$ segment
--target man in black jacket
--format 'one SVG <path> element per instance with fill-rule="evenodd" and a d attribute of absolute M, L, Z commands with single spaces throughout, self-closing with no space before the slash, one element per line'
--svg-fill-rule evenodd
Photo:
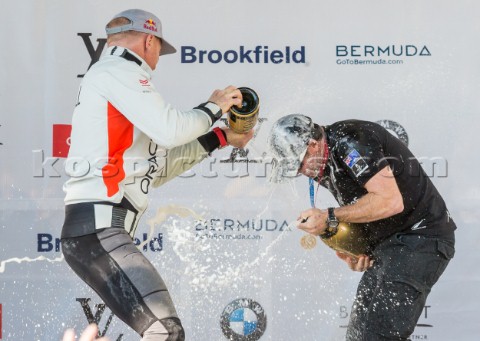
<path fill-rule="evenodd" d="M 456 227 L 441 196 L 415 157 L 405 144 L 376 123 L 356 120 L 342 121 L 323 127 L 313 123 L 310 117 L 298 114 L 284 116 L 274 124 L 270 134 L 268 144 L 275 159 L 270 181 L 281 182 L 301 174 L 310 178 L 312 207 L 300 213 L 298 227 L 311 234 L 322 236 L 335 233 L 339 223 L 353 223 L 356 229 L 361 229 L 367 242 L 364 254 L 355 257 L 341 252 L 336 253 L 352 270 L 365 272 L 359 284 L 347 331 L 347 340 L 407 340 L 412 333 L 431 289 L 445 269 L 454 254 L 454 231 Z M 340 206 L 323 210 L 314 207 L 314 182 L 330 190 Z"/>

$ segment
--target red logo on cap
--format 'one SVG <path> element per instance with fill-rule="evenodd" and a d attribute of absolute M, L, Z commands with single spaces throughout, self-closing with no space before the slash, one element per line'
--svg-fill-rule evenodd
<path fill-rule="evenodd" d="M 149 30 L 152 31 L 157 32 L 156 22 L 151 19 L 147 19 L 144 24 L 144 28 Z"/>

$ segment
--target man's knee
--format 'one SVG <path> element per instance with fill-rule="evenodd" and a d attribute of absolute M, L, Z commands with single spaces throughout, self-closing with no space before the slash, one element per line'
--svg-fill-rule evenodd
<path fill-rule="evenodd" d="M 169 336 L 166 341 L 184 341 L 185 339 L 185 335 L 183 327 L 180 320 L 177 318 L 166 318 L 168 319 L 164 319 L 160 320 L 160 321 L 167 331 Z"/>
<path fill-rule="evenodd" d="M 179 319 L 174 317 L 173 317 L 160 320 L 158 320 L 149 327 L 143 334 L 142 341 L 185 341 L 185 335 L 183 327 Z"/>

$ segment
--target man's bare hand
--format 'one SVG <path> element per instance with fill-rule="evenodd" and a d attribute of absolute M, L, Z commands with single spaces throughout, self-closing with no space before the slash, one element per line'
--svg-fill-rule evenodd
<path fill-rule="evenodd" d="M 109 339 L 105 337 L 103 337 L 98 339 L 96 338 L 98 334 L 98 327 L 94 324 L 89 324 L 83 332 L 78 341 L 108 341 Z M 68 329 L 64 334 L 62 341 L 75 341 L 75 333 L 73 329 Z"/>
<path fill-rule="evenodd" d="M 337 251 L 336 254 L 339 258 L 346 262 L 350 269 L 354 271 L 363 272 L 367 270 L 373 266 L 374 262 L 375 261 L 368 256 L 366 255 L 361 255 L 357 257 L 354 257 L 339 251 Z"/>
<path fill-rule="evenodd" d="M 235 86 L 229 86 L 222 90 L 215 90 L 210 97 L 208 101 L 215 103 L 221 108 L 223 113 L 228 112 L 230 108 L 235 104 L 238 108 L 242 107 L 242 100 L 243 100 L 241 92 Z"/>
<path fill-rule="evenodd" d="M 323 210 L 315 208 L 311 208 L 304 211 L 300 213 L 300 215 L 297 220 L 298 222 L 297 227 L 302 230 L 313 235 L 317 236 L 324 233 L 325 229 L 327 228 L 326 224 L 326 220 L 328 216 L 327 210 Z"/>
<path fill-rule="evenodd" d="M 248 132 L 244 133 L 237 133 L 232 130 L 228 128 L 223 128 L 226 134 L 226 137 L 228 144 L 234 147 L 239 148 L 244 148 L 247 144 L 253 137 L 254 133 L 253 129 Z"/>

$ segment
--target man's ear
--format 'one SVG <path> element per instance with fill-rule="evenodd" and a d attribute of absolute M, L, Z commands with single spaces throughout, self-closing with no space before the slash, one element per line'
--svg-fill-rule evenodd
<path fill-rule="evenodd" d="M 151 48 L 153 43 L 153 39 L 156 38 L 152 35 L 150 34 L 146 36 L 148 37 L 147 38 L 145 43 L 146 45 L 146 47 Z"/>
<path fill-rule="evenodd" d="M 320 142 L 314 139 L 310 139 L 308 143 L 308 148 L 313 149 L 315 150 L 319 148 L 320 144 L 318 143 Z"/>

